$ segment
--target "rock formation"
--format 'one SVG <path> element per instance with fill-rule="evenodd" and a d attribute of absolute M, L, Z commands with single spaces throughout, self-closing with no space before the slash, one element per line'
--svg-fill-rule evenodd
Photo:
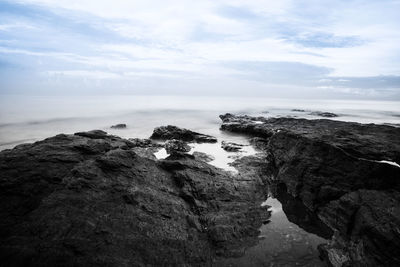
<path fill-rule="evenodd" d="M 125 124 L 117 124 L 110 127 L 112 129 L 124 129 L 128 126 Z"/>
<path fill-rule="evenodd" d="M 394 266 L 400 264 L 400 234 L 398 230 L 400 226 L 400 167 L 396 166 L 400 161 L 400 128 L 381 125 L 352 123 L 327 120 L 311 120 L 287 118 L 274 118 L 266 120 L 261 124 L 254 124 L 254 118 L 227 114 L 220 116 L 223 121 L 222 130 L 243 133 L 257 137 L 254 142 L 268 154 L 268 158 L 266 182 L 284 186 L 289 194 L 298 199 L 336 233 L 331 243 L 321 247 L 322 255 L 334 266 Z M 389 161 L 395 164 L 390 164 L 380 161 Z"/>
<path fill-rule="evenodd" d="M 166 152 L 169 154 L 171 154 L 175 152 L 188 152 L 192 149 L 191 148 L 187 143 L 180 140 L 173 139 L 171 140 L 166 141 L 165 146 Z"/>
<path fill-rule="evenodd" d="M 187 129 L 181 128 L 175 126 L 167 125 L 169 126 L 164 126 L 158 127 L 154 130 L 152 136 L 150 137 L 151 139 L 160 140 L 169 140 L 174 139 L 183 141 L 187 142 L 206 143 L 216 143 L 217 139 L 216 138 L 209 135 L 207 135 L 195 132 L 192 131 Z"/>
<path fill-rule="evenodd" d="M 62 134 L 31 144 L 25 144 L 0 152 L 0 263 L 5 266 L 211 266 L 216 258 L 241 256 L 248 247 L 257 243 L 258 230 L 262 223 L 268 223 L 270 212 L 260 205 L 265 198 L 268 187 L 280 189 L 277 195 L 290 220 L 309 231 L 331 239 L 329 243 L 319 247 L 322 257 L 332 266 L 400 266 L 400 170 L 400 128 L 381 125 L 351 123 L 326 120 L 311 120 L 287 118 L 265 118 L 226 114 L 222 116 L 222 130 L 246 134 L 254 146 L 260 150 L 260 154 L 237 159 L 232 164 L 239 172 L 234 175 L 205 163 L 209 158 L 199 153 L 187 154 L 186 142 L 217 142 L 216 138 L 173 126 L 155 128 L 152 139 L 169 140 L 166 144 L 160 144 L 149 139 L 123 139 L 99 130 L 68 135 Z M 180 143 L 166 159 L 157 160 L 153 153 L 161 147 Z"/>
<path fill-rule="evenodd" d="M 137 152 L 157 145 L 148 140 L 135 139 L 129 141 L 98 130 L 70 135 L 61 134 L 32 144 L 25 144 L 0 152 L 0 261 L 2 266 L 192 266 L 211 266 L 214 257 L 240 255 L 246 247 L 256 242 L 259 228 L 269 215 L 265 208 L 259 207 L 265 193 L 259 179 L 252 179 L 244 173 L 233 176 L 187 154 L 175 153 L 165 160 L 152 159 Z"/>
<path fill-rule="evenodd" d="M 222 141 L 221 144 L 221 148 L 229 152 L 236 152 L 240 151 L 243 147 L 244 145 L 231 142 Z"/>

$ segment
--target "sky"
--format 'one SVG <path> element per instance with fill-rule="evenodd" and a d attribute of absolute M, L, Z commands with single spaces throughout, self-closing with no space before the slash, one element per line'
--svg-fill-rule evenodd
<path fill-rule="evenodd" d="M 400 100 L 400 0 L 283 0 L 279 1 L 259 0 L 203 0 L 199 1 L 171 0 L 19 0 L 8 1 L 0 0 L 0 94 L 55 95 L 105 94 L 186 95 L 241 95 L 278 97 L 372 99 Z"/>

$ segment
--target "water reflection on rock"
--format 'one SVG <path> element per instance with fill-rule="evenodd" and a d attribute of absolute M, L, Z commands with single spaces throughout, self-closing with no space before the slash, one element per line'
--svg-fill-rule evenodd
<path fill-rule="evenodd" d="M 299 226 L 306 231 L 317 235 L 326 239 L 330 239 L 333 235 L 333 231 L 320 220 L 317 215 L 308 209 L 302 202 L 302 201 L 294 197 L 287 193 L 285 185 L 281 184 L 280 186 L 274 187 L 270 187 L 275 191 L 272 195 L 276 197 L 282 205 L 283 211 L 289 221 Z"/>
<path fill-rule="evenodd" d="M 332 236 L 331 230 L 320 221 L 316 215 L 311 212 L 298 200 L 287 194 L 284 187 L 279 188 L 273 187 L 267 199 L 262 205 L 268 206 L 272 214 L 269 222 L 265 222 L 260 228 L 259 241 L 255 246 L 248 248 L 243 256 L 239 258 L 220 259 L 214 266 L 325 266 L 319 257 L 318 249 L 317 248 L 319 244 L 324 243 Z"/>

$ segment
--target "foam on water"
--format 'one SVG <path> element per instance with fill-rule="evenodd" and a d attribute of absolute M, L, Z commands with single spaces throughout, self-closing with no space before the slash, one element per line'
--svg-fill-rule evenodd
<path fill-rule="evenodd" d="M 395 162 L 383 160 L 379 161 L 378 162 L 392 165 L 400 168 L 400 165 Z"/>

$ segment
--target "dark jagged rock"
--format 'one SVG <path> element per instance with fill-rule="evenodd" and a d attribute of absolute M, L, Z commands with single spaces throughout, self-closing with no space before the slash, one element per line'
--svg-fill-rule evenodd
<path fill-rule="evenodd" d="M 236 152 L 240 151 L 243 147 L 244 145 L 231 142 L 222 141 L 221 144 L 221 148 L 229 152 Z"/>
<path fill-rule="evenodd" d="M 213 156 L 206 153 L 195 151 L 194 150 L 193 155 L 197 160 L 200 160 L 206 162 L 210 162 L 214 160 L 215 160 L 215 156 L 214 158 Z"/>
<path fill-rule="evenodd" d="M 150 139 L 131 138 L 130 138 L 128 140 L 136 147 L 147 148 L 151 148 L 155 147 L 157 148 L 164 147 L 164 145 L 162 144 L 157 143 Z"/>
<path fill-rule="evenodd" d="M 287 192 L 286 188 L 282 183 L 278 186 L 270 185 L 270 189 L 274 196 L 279 200 L 282 205 L 282 208 L 288 218 L 288 220 L 294 223 L 310 233 L 313 233 L 325 239 L 329 239 L 332 237 L 333 233 L 332 229 L 327 226 L 316 214 L 306 207 L 300 199 L 294 197 Z"/>
<path fill-rule="evenodd" d="M 169 140 L 174 139 L 183 141 L 187 142 L 208 143 L 216 143 L 217 139 L 216 138 L 209 135 L 207 135 L 195 132 L 192 131 L 187 129 L 177 127 L 175 126 L 170 125 L 166 126 L 163 126 L 155 128 L 151 137 L 150 136 L 151 139 L 162 140 Z"/>
<path fill-rule="evenodd" d="M 258 122 L 264 122 L 268 120 L 264 117 L 254 117 L 246 115 L 242 115 L 238 116 L 235 115 L 230 113 L 226 113 L 225 115 L 220 115 L 221 120 L 226 124 L 227 123 L 239 123 L 244 122 L 248 123 L 253 122 L 253 123 Z"/>
<path fill-rule="evenodd" d="M 315 112 L 311 112 L 310 115 L 316 116 L 325 117 L 329 118 L 338 117 L 338 115 L 334 113 L 329 112 L 313 111 Z"/>
<path fill-rule="evenodd" d="M 293 109 L 290 111 L 295 112 L 306 112 L 306 110 L 302 109 Z"/>
<path fill-rule="evenodd" d="M 131 138 L 127 139 L 132 143 L 133 147 L 132 150 L 137 154 L 142 157 L 148 158 L 154 160 L 156 160 L 154 153 L 164 147 L 164 145 L 162 144 L 157 143 L 150 139 Z"/>
<path fill-rule="evenodd" d="M 204 162 L 196 160 L 194 155 L 175 153 L 164 160 L 153 160 L 139 155 L 134 149 L 145 149 L 143 142 L 136 140 L 129 141 L 97 130 L 69 135 L 62 134 L 31 144 L 20 145 L 13 149 L 0 152 L 0 261 L 2 266 L 211 266 L 216 255 L 241 255 L 246 247 L 257 242 L 258 229 L 269 215 L 260 205 L 264 195 L 260 179 L 245 173 L 233 176 Z"/>
<path fill-rule="evenodd" d="M 256 148 L 260 150 L 266 151 L 265 150 L 267 149 L 268 145 L 268 139 L 266 139 L 258 137 L 252 137 L 254 138 L 250 138 L 250 144 L 254 146 Z"/>
<path fill-rule="evenodd" d="M 315 120 L 288 118 L 274 118 L 264 119 L 264 124 L 253 124 L 254 120 L 258 120 L 261 118 L 252 118 L 248 116 L 236 116 L 228 113 L 220 116 L 223 122 L 221 126 L 221 130 L 247 134 L 256 137 L 268 139 L 277 132 L 285 136 L 291 133 L 295 136 L 304 137 L 313 141 L 320 141 L 323 143 L 327 143 L 340 149 L 354 157 L 358 157 L 373 160 L 386 160 L 400 163 L 400 129 L 385 125 L 365 124 L 336 121 L 323 119 Z"/>
<path fill-rule="evenodd" d="M 333 228 L 337 230 L 336 237 L 330 244 L 322 246 L 323 255 L 327 258 L 355 259 L 359 266 L 397 266 L 400 261 L 399 249 L 400 239 L 399 229 L 400 221 L 400 196 L 398 192 L 388 191 L 366 190 L 362 189 L 347 194 L 336 200 L 331 202 L 320 211 L 321 216 L 325 218 L 325 222 Z M 342 251 L 336 248 L 348 248 Z M 351 264 L 350 259 L 346 264 Z M 350 237 L 345 239 L 342 237 Z"/>
<path fill-rule="evenodd" d="M 171 140 L 168 140 L 165 144 L 166 153 L 171 154 L 175 152 L 188 152 L 192 149 L 191 148 L 187 143 L 180 140 L 176 140 L 175 139 Z"/>
<path fill-rule="evenodd" d="M 227 114 L 220 117 L 223 121 L 221 129 L 257 137 L 255 142 L 269 154 L 265 178 L 271 183 L 284 185 L 290 195 L 300 200 L 310 211 L 314 213 L 335 232 L 335 237 L 329 245 L 321 246 L 322 255 L 334 266 L 394 266 L 400 264 L 400 260 L 396 252 L 400 251 L 400 227 L 400 212 L 396 207 L 400 207 L 400 167 L 381 162 L 383 160 L 400 163 L 400 128 L 381 125 L 352 123 L 327 120 L 313 120 L 286 118 L 273 118 L 265 120 L 263 124 L 254 124 L 254 118 Z"/>
<path fill-rule="evenodd" d="M 78 136 L 87 137 L 93 139 L 101 139 L 106 138 L 107 134 L 107 133 L 101 130 L 91 130 L 93 131 L 84 132 L 80 132 L 73 134 Z"/>
<path fill-rule="evenodd" d="M 123 129 L 127 128 L 127 125 L 125 124 L 117 124 L 110 127 L 112 129 Z"/>

